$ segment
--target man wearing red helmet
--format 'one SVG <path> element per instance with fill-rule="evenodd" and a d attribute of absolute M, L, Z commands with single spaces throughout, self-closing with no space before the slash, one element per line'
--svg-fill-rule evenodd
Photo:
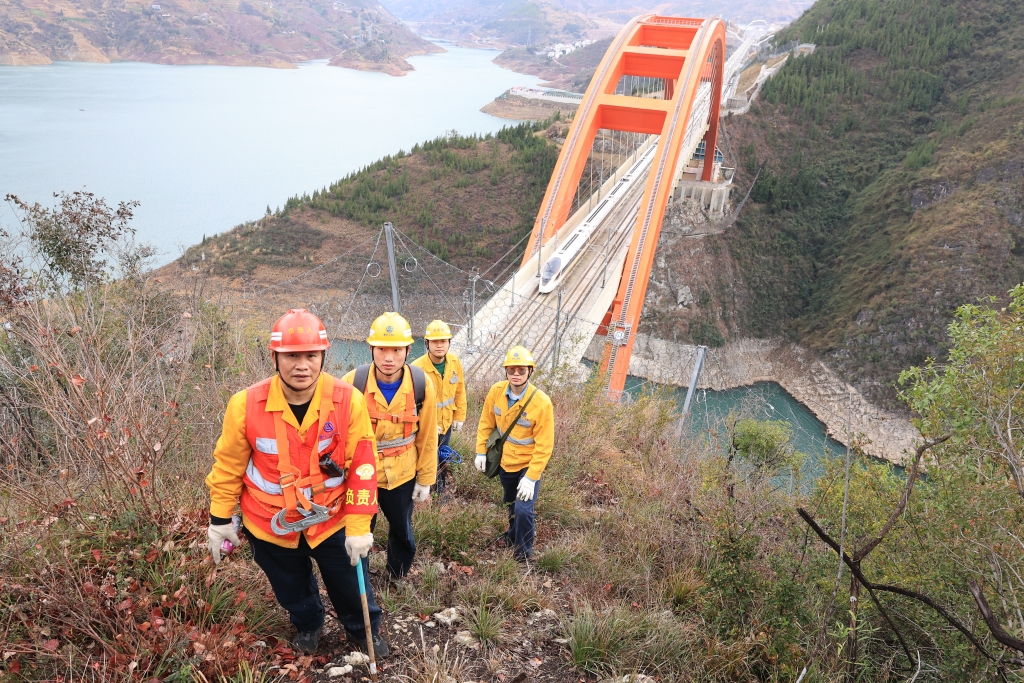
<path fill-rule="evenodd" d="M 316 651 L 324 620 L 324 608 L 311 564 L 315 560 L 338 618 L 351 640 L 364 646 L 366 638 L 356 565 L 360 560 L 367 572 L 367 556 L 374 539 L 369 524 L 377 508 L 376 453 L 373 431 L 364 397 L 350 385 L 322 371 L 329 342 L 325 328 L 317 316 L 303 309 L 291 309 L 274 324 L 269 347 L 278 374 L 233 395 L 227 404 L 222 433 L 214 451 L 214 465 L 206 480 L 211 495 L 209 547 L 215 563 L 220 563 L 223 542 L 240 543 L 230 518 L 238 504 L 255 562 L 266 573 L 279 603 L 286 609 L 297 630 L 294 647 L 307 654 Z M 386 657 L 389 647 L 379 635 L 380 609 L 375 603 L 371 585 L 366 585 L 375 654 Z"/>

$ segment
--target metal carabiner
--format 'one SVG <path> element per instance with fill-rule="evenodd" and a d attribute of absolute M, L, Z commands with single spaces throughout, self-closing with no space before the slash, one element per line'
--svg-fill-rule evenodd
<path fill-rule="evenodd" d="M 287 521 L 285 517 L 287 510 L 282 509 L 271 518 L 271 528 L 274 533 L 280 536 L 304 530 L 312 526 L 328 521 L 330 516 L 328 508 L 311 502 L 312 511 L 307 511 L 300 506 L 296 509 L 304 518 L 293 522 Z"/>

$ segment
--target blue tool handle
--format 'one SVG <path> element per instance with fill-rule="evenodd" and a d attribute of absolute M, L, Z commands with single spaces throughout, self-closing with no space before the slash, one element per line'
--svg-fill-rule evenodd
<path fill-rule="evenodd" d="M 361 559 L 356 563 L 357 576 L 360 594 L 362 596 L 366 595 L 364 576 L 362 565 L 362 561 Z"/>

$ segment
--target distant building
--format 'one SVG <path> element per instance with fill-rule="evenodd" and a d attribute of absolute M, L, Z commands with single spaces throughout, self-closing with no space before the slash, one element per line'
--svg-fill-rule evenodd
<path fill-rule="evenodd" d="M 549 58 L 556 59 L 595 42 L 592 40 L 579 40 L 572 43 L 560 43 L 546 47 L 546 53 Z"/>

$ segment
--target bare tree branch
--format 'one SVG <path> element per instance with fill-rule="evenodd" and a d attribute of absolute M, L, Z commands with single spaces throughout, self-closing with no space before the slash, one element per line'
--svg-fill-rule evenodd
<path fill-rule="evenodd" d="M 977 605 L 987 626 L 995 639 L 1008 648 L 1016 650 L 1019 652 L 1024 652 L 1024 640 L 1016 638 L 1009 634 L 1005 630 L 996 618 L 988 604 L 983 592 L 977 582 L 973 580 L 968 583 L 969 590 L 974 598 Z"/>
<path fill-rule="evenodd" d="M 855 577 L 868 589 L 869 595 L 876 606 L 887 622 L 899 641 L 909 661 L 914 665 L 916 661 L 904 639 L 901 633 L 873 592 L 875 585 L 869 581 L 863 576 L 858 563 L 854 562 L 845 552 L 841 552 L 840 545 L 824 531 L 803 508 L 798 508 L 798 513 L 823 541 L 841 556 L 842 561 L 848 566 Z"/>
<path fill-rule="evenodd" d="M 906 485 L 902 495 L 879 534 L 860 549 L 854 552 L 853 560 L 858 563 L 862 560 L 880 544 L 892 529 L 905 510 L 919 472 L 920 462 L 925 452 L 929 449 L 950 439 L 953 434 L 947 434 L 937 439 L 923 443 L 916 449 L 915 458 L 908 473 Z"/>

